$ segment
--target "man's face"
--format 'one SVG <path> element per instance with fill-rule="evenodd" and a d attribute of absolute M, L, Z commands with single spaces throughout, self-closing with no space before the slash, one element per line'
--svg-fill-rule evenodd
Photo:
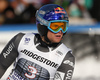
<path fill-rule="evenodd" d="M 53 33 L 53 32 L 49 30 L 47 34 L 48 39 L 53 43 L 59 43 L 61 40 L 63 36 L 63 32 L 61 30 L 57 33 Z M 64 31 L 65 25 L 65 23 L 63 22 L 54 22 L 56 23 L 51 23 L 50 28 L 54 30 L 56 30 L 60 28 L 62 28 Z"/>
<path fill-rule="evenodd" d="M 57 32 L 59 33 L 54 33 L 49 30 L 47 34 L 48 39 L 53 43 L 59 43 L 61 40 L 63 36 L 63 32 L 61 31 Z"/>

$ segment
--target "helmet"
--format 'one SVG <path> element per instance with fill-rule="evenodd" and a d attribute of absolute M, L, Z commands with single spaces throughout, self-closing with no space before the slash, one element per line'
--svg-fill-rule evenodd
<path fill-rule="evenodd" d="M 55 4 L 48 4 L 43 6 L 38 10 L 37 9 L 36 16 L 36 23 L 38 31 L 41 36 L 43 36 L 47 35 L 48 30 L 49 30 L 55 33 L 59 32 L 61 29 L 64 34 L 67 32 L 68 28 L 69 20 L 68 19 L 68 15 L 66 11 L 60 6 Z M 63 30 L 60 28 L 59 30 L 55 31 L 54 31 L 50 28 L 50 24 L 53 22 L 63 22 L 67 23 L 66 28 L 67 29 Z"/>

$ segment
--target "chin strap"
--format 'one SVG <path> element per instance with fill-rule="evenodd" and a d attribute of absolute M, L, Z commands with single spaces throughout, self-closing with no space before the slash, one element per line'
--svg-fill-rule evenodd
<path fill-rule="evenodd" d="M 45 41 L 49 44 L 51 44 L 51 42 L 48 38 L 46 34 L 44 37 Z"/>

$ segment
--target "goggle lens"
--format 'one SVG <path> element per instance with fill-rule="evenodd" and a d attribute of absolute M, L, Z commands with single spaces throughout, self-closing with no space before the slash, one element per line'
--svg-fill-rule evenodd
<path fill-rule="evenodd" d="M 61 28 L 65 33 L 66 29 L 67 22 L 53 22 L 50 24 L 50 28 L 55 32 L 59 31 Z"/>

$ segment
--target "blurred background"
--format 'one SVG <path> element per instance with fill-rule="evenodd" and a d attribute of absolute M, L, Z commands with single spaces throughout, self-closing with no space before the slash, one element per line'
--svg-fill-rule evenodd
<path fill-rule="evenodd" d="M 100 80 L 100 41 L 100 0 L 0 0 L 0 53 L 4 47 L 12 37 L 20 32 L 26 32 L 24 33 L 33 32 L 37 32 L 37 30 L 35 22 L 35 12 L 42 6 L 46 4 L 50 4 L 52 3 L 61 5 L 67 12 L 69 16 L 69 28 L 67 33 L 64 37 L 63 41 L 65 44 L 66 45 L 73 50 L 73 55 L 75 56 L 76 60 L 75 68 L 72 80 Z M 6 78 L 10 72 L 12 68 L 12 64 L 9 69 L 6 72 L 2 79 L 2 80 Z"/>

